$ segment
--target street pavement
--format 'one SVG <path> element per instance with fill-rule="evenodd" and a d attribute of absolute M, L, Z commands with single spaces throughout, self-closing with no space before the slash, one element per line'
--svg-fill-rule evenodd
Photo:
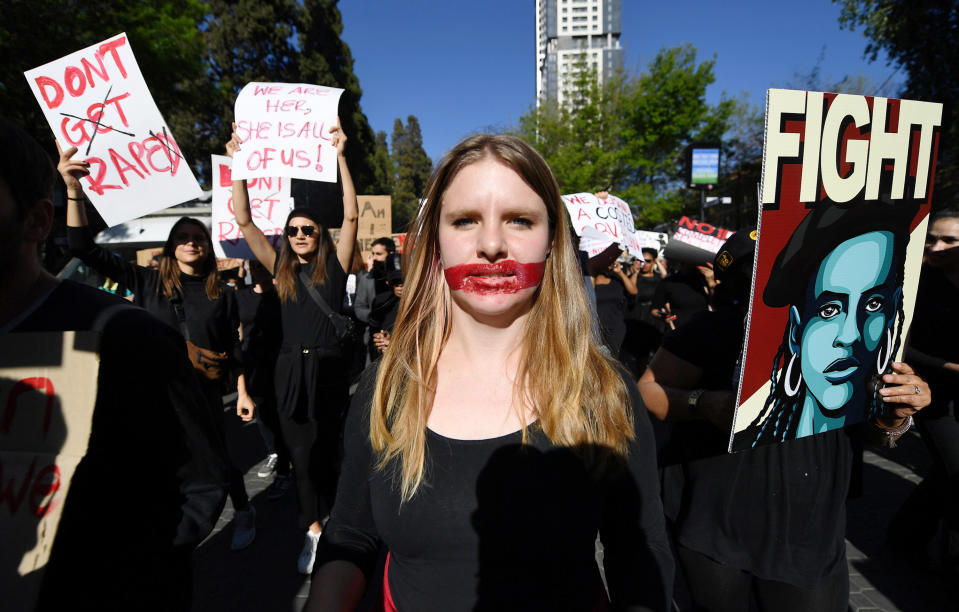
<path fill-rule="evenodd" d="M 266 490 L 273 478 L 259 478 L 256 473 L 267 452 L 256 425 L 242 426 L 237 418 L 230 418 L 227 433 L 229 445 L 238 465 L 243 469 L 248 493 L 256 510 L 257 537 L 245 551 L 230 551 L 233 511 L 229 501 L 213 532 L 194 553 L 194 612 L 233 612 L 254 611 L 300 612 L 305 605 L 310 585 L 309 578 L 297 573 L 296 562 L 305 534 L 296 525 L 295 491 L 292 487 L 280 500 L 266 500 Z M 863 472 L 862 496 L 848 502 L 847 555 L 850 577 L 849 611 L 854 612 L 918 612 L 959 611 L 959 596 L 943 575 L 899 560 L 882 545 L 889 520 L 929 466 L 929 457 L 914 430 L 902 438 L 898 448 L 880 452 L 866 451 Z"/>

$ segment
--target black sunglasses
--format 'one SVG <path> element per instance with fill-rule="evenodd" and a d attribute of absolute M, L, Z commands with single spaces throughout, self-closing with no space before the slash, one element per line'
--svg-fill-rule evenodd
<path fill-rule="evenodd" d="M 297 236 L 299 231 L 302 231 L 303 235 L 307 237 L 312 236 L 316 230 L 316 226 L 312 225 L 307 225 L 299 226 L 289 225 L 285 230 L 285 234 L 290 237 L 294 237 Z"/>

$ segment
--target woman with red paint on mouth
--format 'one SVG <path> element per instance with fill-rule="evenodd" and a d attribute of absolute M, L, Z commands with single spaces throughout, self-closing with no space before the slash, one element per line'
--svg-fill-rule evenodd
<path fill-rule="evenodd" d="M 451 150 L 433 173 L 406 243 L 403 293 L 390 345 L 380 364 L 367 370 L 353 399 L 344 437 L 345 453 L 335 505 L 319 547 L 308 610 L 354 610 L 368 585 L 381 589 L 386 610 L 549 610 L 668 609 L 673 572 L 659 495 L 651 427 L 634 384 L 601 347 L 555 179 L 543 159 L 525 142 L 510 136 L 479 135 L 468 138 Z M 602 540 L 606 590 L 594 555 L 597 535 Z M 374 573 L 379 547 L 389 550 L 382 573 Z"/>
<path fill-rule="evenodd" d="M 339 312 L 346 292 L 347 271 L 351 268 L 357 232 L 358 207 L 355 190 L 345 157 L 346 139 L 338 122 L 330 128 L 331 142 L 335 148 L 342 187 L 343 222 L 336 244 L 315 210 L 305 207 L 294 208 L 288 216 L 278 253 L 252 219 L 246 180 L 233 180 L 233 202 L 236 221 L 253 253 L 266 269 L 272 271 L 281 305 L 282 342 L 275 369 L 276 404 L 282 434 L 291 456 L 296 487 L 300 527 L 306 530 L 304 545 L 298 559 L 298 570 L 306 575 L 312 571 L 317 545 L 322 532 L 322 523 L 328 515 L 333 501 L 342 418 L 349 401 L 349 361 L 340 348 L 334 326 L 317 300 L 322 299 L 331 310 Z M 242 142 L 234 130 L 226 149 L 229 156 L 241 148 Z"/>

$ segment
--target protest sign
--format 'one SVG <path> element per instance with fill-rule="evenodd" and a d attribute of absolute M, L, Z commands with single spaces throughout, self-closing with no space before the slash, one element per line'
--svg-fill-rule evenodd
<path fill-rule="evenodd" d="M 664 233 L 641 230 L 636 230 L 636 234 L 637 240 L 641 249 L 653 249 L 657 251 L 658 256 L 662 256 L 665 248 L 668 243 L 668 235 Z"/>
<path fill-rule="evenodd" d="M 214 249 L 216 257 L 250 259 L 254 257 L 236 221 L 233 207 L 231 161 L 230 157 L 219 155 L 211 155 L 213 174 L 212 205 L 211 215 Z M 251 215 L 254 223 L 272 243 L 275 249 L 283 235 L 284 224 L 293 204 L 290 194 L 290 179 L 283 177 L 266 177 L 262 178 L 248 179 L 247 184 Z"/>
<path fill-rule="evenodd" d="M 112 226 L 200 196 L 200 187 L 154 102 L 141 73 L 125 33 L 24 73 L 61 148 L 78 147 L 76 158 L 90 163 L 90 172 L 83 180 L 86 193 L 106 223 Z"/>
<path fill-rule="evenodd" d="M 357 240 L 360 246 L 361 256 L 364 263 L 371 254 L 373 241 L 382 237 L 391 237 L 391 196 L 362 196 L 357 196 L 359 209 Z M 333 241 L 338 242 L 340 228 L 334 228 L 330 230 Z"/>
<path fill-rule="evenodd" d="M 683 216 L 680 220 L 676 231 L 665 247 L 664 256 L 670 261 L 691 263 L 697 265 L 711 263 L 722 245 L 730 235 L 735 232 L 728 229 L 718 227 Z"/>
<path fill-rule="evenodd" d="M 240 150 L 234 156 L 233 173 L 237 179 L 267 178 L 277 176 L 328 182 L 337 182 L 337 153 L 331 142 L 330 127 L 337 125 L 337 108 L 342 89 L 303 84 L 250 82 L 244 87 L 237 97 L 235 108 L 236 131 L 243 143 Z"/>
<path fill-rule="evenodd" d="M 162 255 L 163 247 L 152 247 L 154 248 L 141 249 L 136 251 L 136 263 L 138 266 L 149 267 L 154 258 Z"/>
<path fill-rule="evenodd" d="M 4 356 L 0 369 L 0 510 L 0 531 L 5 535 L 0 551 L 0 583 L 3 587 L 3 608 L 13 610 L 34 610 L 39 587 L 57 532 L 62 511 L 76 467 L 87 451 L 97 390 L 98 355 L 90 349 L 97 346 L 99 334 L 91 332 L 0 333 L 0 355 Z"/>
<path fill-rule="evenodd" d="M 610 195 L 604 199 L 600 199 L 593 193 L 577 193 L 562 196 L 575 231 L 580 238 L 580 250 L 586 251 L 591 257 L 603 252 L 611 245 L 616 244 L 622 251 L 626 251 L 636 257 L 641 257 L 641 247 L 636 234 L 635 225 L 630 208 L 626 202 L 615 196 Z"/>
<path fill-rule="evenodd" d="M 730 450 L 740 450 L 829 431 L 871 419 L 882 408 L 876 390 L 891 361 L 899 360 L 912 317 L 931 198 L 943 107 L 935 103 L 804 91 L 768 90 L 759 227 L 748 322 Z"/>

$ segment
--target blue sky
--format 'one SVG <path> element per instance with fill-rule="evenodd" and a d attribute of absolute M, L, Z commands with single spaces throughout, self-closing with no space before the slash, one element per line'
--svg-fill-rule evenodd
<path fill-rule="evenodd" d="M 426 152 L 434 162 L 460 139 L 475 132 L 512 126 L 534 101 L 535 93 L 534 0 L 341 0 L 339 5 L 344 23 L 343 38 L 350 46 L 363 95 L 360 103 L 374 130 L 391 133 L 394 119 L 415 115 L 420 120 Z M 822 52 L 821 74 L 837 82 L 847 75 L 866 75 L 877 87 L 893 75 L 889 83 L 902 83 L 903 75 L 886 65 L 884 56 L 871 64 L 862 57 L 867 42 L 860 32 L 838 29 L 839 6 L 827 0 L 805 0 L 797 2 L 753 1 L 706 2 L 679 0 L 660 2 L 623 0 L 623 32 L 621 38 L 627 69 L 639 73 L 660 48 L 692 42 L 702 60 L 714 57 L 716 81 L 707 91 L 708 101 L 715 102 L 725 92 L 731 95 L 746 93 L 753 104 L 763 107 L 767 87 L 787 85 L 797 73 L 809 73 Z"/>

